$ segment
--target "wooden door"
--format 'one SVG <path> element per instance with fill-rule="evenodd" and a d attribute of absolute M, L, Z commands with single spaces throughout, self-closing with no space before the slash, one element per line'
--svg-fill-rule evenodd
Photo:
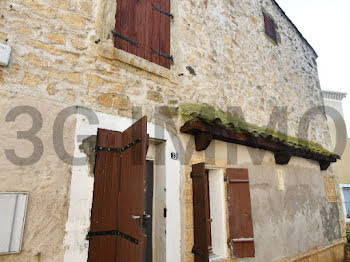
<path fill-rule="evenodd" d="M 93 202 L 91 214 L 91 225 L 88 237 L 90 241 L 88 262 L 120 262 L 129 261 L 142 262 L 144 258 L 144 254 L 147 243 L 147 239 L 143 225 L 147 221 L 148 217 L 145 211 L 145 185 L 146 163 L 146 155 L 148 142 L 147 129 L 147 118 L 143 117 L 129 128 L 122 133 L 108 130 L 99 129 L 96 150 L 95 180 Z"/>

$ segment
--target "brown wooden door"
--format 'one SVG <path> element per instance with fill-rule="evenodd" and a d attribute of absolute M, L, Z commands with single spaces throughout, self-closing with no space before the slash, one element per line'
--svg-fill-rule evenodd
<path fill-rule="evenodd" d="M 193 213 L 194 235 L 194 246 L 192 252 L 195 256 L 195 262 L 209 262 L 209 255 L 208 246 L 209 242 L 208 225 L 209 216 L 208 203 L 209 202 L 208 195 L 208 182 L 204 163 L 200 163 L 192 166 L 192 171 L 191 175 L 192 179 L 193 195 Z"/>
<path fill-rule="evenodd" d="M 229 224 L 231 243 L 234 256 L 239 258 L 250 257 L 255 257 L 255 251 L 253 227 L 250 192 L 248 169 L 227 169 L 227 183 L 228 181 L 227 190 L 228 195 L 229 217 Z"/>
<path fill-rule="evenodd" d="M 144 232 L 143 224 L 147 221 L 147 214 L 145 214 L 145 185 L 146 163 L 146 154 L 148 141 L 147 130 L 147 119 L 145 116 L 122 133 L 100 129 L 98 131 L 96 154 L 95 178 L 93 202 L 91 214 L 91 224 L 90 231 L 88 236 L 90 241 L 88 262 L 117 262 L 133 261 L 138 262 L 143 261 L 146 244 L 146 236 Z"/>

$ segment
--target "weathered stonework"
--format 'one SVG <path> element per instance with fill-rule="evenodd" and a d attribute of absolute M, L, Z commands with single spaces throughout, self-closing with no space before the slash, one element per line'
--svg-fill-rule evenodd
<path fill-rule="evenodd" d="M 289 105 L 288 123 L 290 135 L 295 136 L 297 132 L 297 125 L 301 115 L 311 107 L 321 103 L 316 65 L 312 61 L 316 59 L 313 52 L 300 37 L 294 37 L 296 30 L 270 1 L 266 1 L 246 4 L 238 2 L 210 3 L 206 6 L 190 2 L 191 9 L 184 3 L 172 3 L 172 12 L 177 16 L 171 26 L 176 35 L 172 39 L 172 52 L 175 58 L 175 64 L 170 71 L 113 48 L 110 32 L 114 25 L 114 14 L 110 10 L 115 10 L 115 1 L 105 0 L 94 4 L 94 20 L 85 14 L 89 8 L 86 3 L 65 3 L 55 10 L 49 2 L 27 1 L 23 3 L 13 3 L 11 8 L 7 6 L 3 11 L 7 20 L 16 22 L 4 25 L 1 31 L 3 38 L 9 38 L 8 44 L 15 46 L 11 62 L 20 64 L 23 71 L 43 77 L 48 84 L 55 79 L 60 80 L 61 92 L 57 93 L 53 99 L 63 101 L 67 98 L 63 91 L 71 88 L 75 98 L 73 103 L 97 108 L 91 101 L 87 86 L 92 82 L 97 85 L 104 85 L 104 80 L 96 79 L 99 75 L 108 76 L 112 84 L 116 78 L 128 83 L 140 78 L 138 96 L 132 95 L 131 104 L 136 105 L 144 104 L 143 92 L 148 93 L 147 88 L 161 84 L 163 96 L 177 86 L 170 100 L 204 102 L 217 105 L 224 110 L 231 106 L 241 106 L 248 121 L 261 125 L 266 125 L 273 107 L 281 105 Z M 280 45 L 273 45 L 266 40 L 263 27 L 262 10 L 267 11 L 276 20 L 281 41 Z M 19 27 L 22 9 L 23 14 L 30 14 L 31 19 L 26 25 L 31 28 L 40 25 L 41 29 L 28 36 L 18 34 L 12 30 Z M 323 144 L 323 121 L 313 121 L 310 138 Z M 141 70 L 115 60 L 113 53 L 109 55 L 105 52 L 118 52 L 127 58 L 132 65 L 131 59 L 138 60 L 149 68 L 140 65 Z M 162 99 L 148 101 L 149 105 L 167 105 L 171 97 L 166 96 Z M 93 95 L 98 96 L 103 93 L 114 92 L 104 86 L 98 88 Z M 44 13 L 53 18 L 46 23 L 40 16 Z M 191 66 L 196 72 L 196 76 L 190 74 L 184 67 Z M 22 66 L 26 60 L 36 67 Z M 4 78 L 13 78 L 8 73 L 6 68 Z M 167 71 L 176 76 L 176 80 L 168 75 Z M 37 90 L 36 95 L 41 96 L 43 90 Z M 14 86 L 6 86 L 7 89 L 16 90 Z M 305 99 L 295 99 L 301 96 Z M 37 81 L 28 84 L 34 85 Z"/>

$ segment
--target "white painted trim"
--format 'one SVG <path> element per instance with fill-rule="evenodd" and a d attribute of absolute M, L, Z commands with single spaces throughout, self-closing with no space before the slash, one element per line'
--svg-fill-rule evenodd
<path fill-rule="evenodd" d="M 90 225 L 90 220 L 93 192 L 93 186 L 94 180 L 90 173 L 89 167 L 87 158 L 85 161 L 85 166 L 72 166 L 68 220 L 66 224 L 66 234 L 64 240 L 65 253 L 64 258 L 64 262 L 86 262 L 88 257 L 88 247 L 89 243 L 86 238 Z M 173 262 L 179 262 L 181 257 L 181 248 L 180 191 L 180 161 L 170 159 L 170 153 L 175 151 L 175 147 L 173 141 L 178 141 L 172 138 L 170 133 L 162 127 L 148 123 L 147 131 L 151 138 L 161 139 L 166 140 L 165 145 L 165 156 L 166 194 L 167 215 L 166 226 L 166 261 Z M 77 158 L 87 157 L 79 149 L 82 140 L 90 136 L 97 134 L 97 129 L 101 128 L 118 131 L 123 131 L 129 127 L 133 123 L 132 119 L 122 117 L 99 112 L 94 112 L 84 108 L 78 108 L 78 113 L 76 117 L 76 125 L 74 137 L 75 148 L 74 149 L 74 157 Z M 90 125 L 85 116 L 78 114 L 83 111 L 90 112 L 87 114 L 96 114 L 99 121 L 99 125 Z"/>
<path fill-rule="evenodd" d="M 223 258 L 228 258 L 227 234 L 226 211 L 226 201 L 225 190 L 224 173 L 224 169 L 214 169 L 208 168 L 209 172 L 209 184 L 210 206 L 210 213 L 212 221 L 211 227 L 212 245 L 212 250 L 214 254 L 213 259 L 211 257 L 210 261 L 215 261 L 218 257 Z"/>
<path fill-rule="evenodd" d="M 347 218 L 346 213 L 346 208 L 344 199 L 343 188 L 350 188 L 350 184 L 339 184 L 341 195 L 342 202 L 344 213 L 344 217 L 346 222 L 350 222 L 350 218 Z"/>
<path fill-rule="evenodd" d="M 322 98 L 326 101 L 333 102 L 342 103 L 342 99 L 327 98 Z"/>

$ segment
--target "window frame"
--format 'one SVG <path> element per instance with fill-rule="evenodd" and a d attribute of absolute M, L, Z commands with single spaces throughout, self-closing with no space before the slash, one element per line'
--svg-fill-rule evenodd
<path fill-rule="evenodd" d="M 345 200 L 343 190 L 343 188 L 349 188 L 350 190 L 350 184 L 339 184 L 340 190 L 342 201 L 343 208 L 344 212 L 343 211 L 345 221 L 348 222 L 350 222 L 350 218 L 348 218 L 346 212 L 347 214 L 346 209 Z"/>
<path fill-rule="evenodd" d="M 25 198 L 25 203 L 23 211 L 23 220 L 22 222 L 20 235 L 19 246 L 18 250 L 14 251 L 2 252 L 0 250 L 0 256 L 15 254 L 18 254 L 22 252 L 23 243 L 24 235 L 25 228 L 27 215 L 28 209 L 28 205 L 30 194 L 29 192 L 5 192 L 1 191 L 0 194 L 13 195 L 25 195 L 26 199 Z"/>
<path fill-rule="evenodd" d="M 184 54 L 180 47 L 180 42 L 176 40 L 177 35 L 182 31 L 179 19 L 172 19 L 171 25 L 170 36 L 171 48 L 170 53 L 172 54 L 177 53 L 174 57 L 174 64 L 169 69 L 119 49 L 115 48 L 114 43 L 114 38 L 112 32 L 115 28 L 115 24 L 116 22 L 115 17 L 117 9 L 117 4 L 116 0 L 100 0 L 98 5 L 95 23 L 95 30 L 94 41 L 89 41 L 89 47 L 92 49 L 97 51 L 100 57 L 110 60 L 116 60 L 122 62 L 123 64 L 130 65 L 151 74 L 159 76 L 168 80 L 172 83 L 178 84 L 182 81 L 182 77 L 178 74 L 183 70 L 181 61 L 184 59 Z M 179 2 L 175 0 L 170 0 L 171 12 L 175 18 L 179 16 Z"/>
<path fill-rule="evenodd" d="M 129 0 L 116 0 L 116 23 L 113 32 L 114 39 L 113 40 L 116 48 L 161 66 L 169 70 L 173 64 L 173 57 L 171 53 L 171 23 L 174 16 L 171 13 L 171 0 L 162 0 L 157 3 L 153 3 L 145 1 L 135 1 L 128 5 L 124 3 L 131 0 Z"/>
<path fill-rule="evenodd" d="M 265 12 L 263 12 L 264 24 L 264 32 L 267 37 L 271 40 L 272 40 L 274 44 L 278 45 L 277 25 L 274 19 L 269 15 Z M 269 26 L 266 21 L 267 20 L 273 27 L 273 32 L 271 32 L 268 30 L 268 26 Z"/>
<path fill-rule="evenodd" d="M 212 219 L 211 231 L 212 251 L 213 252 L 211 257 L 209 257 L 209 261 L 215 261 L 229 258 L 229 249 L 227 243 L 228 227 L 227 223 L 228 219 L 227 201 L 225 191 L 226 184 L 225 179 L 225 169 L 219 168 L 210 167 L 206 166 L 206 170 L 208 171 L 209 191 L 209 203 L 211 214 L 210 220 Z M 213 195 L 213 189 L 216 190 L 215 195 Z M 220 246 L 220 250 L 218 250 Z"/>

